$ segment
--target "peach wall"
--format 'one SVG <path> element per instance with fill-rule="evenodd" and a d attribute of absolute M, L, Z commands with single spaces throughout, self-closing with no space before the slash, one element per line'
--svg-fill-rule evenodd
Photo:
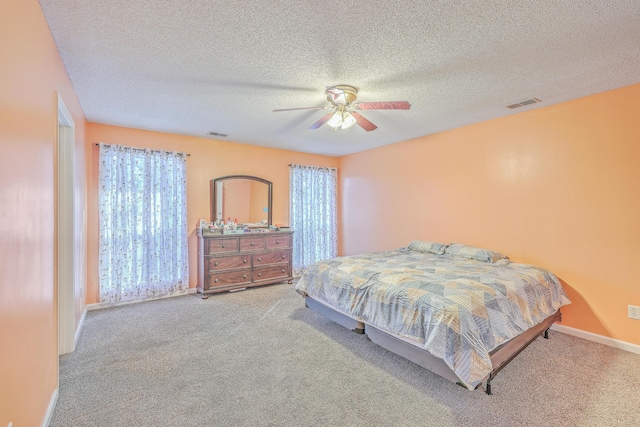
<path fill-rule="evenodd" d="M 197 279 L 196 260 L 197 252 L 195 230 L 198 219 L 204 215 L 208 220 L 210 216 L 210 180 L 217 177 L 229 175 L 254 175 L 273 182 L 273 223 L 289 224 L 289 163 L 295 163 L 319 166 L 337 167 L 337 158 L 259 147 L 216 140 L 125 128 L 92 123 L 88 123 L 86 129 L 87 152 L 89 168 L 88 189 L 88 239 L 87 262 L 88 273 L 87 290 L 87 303 L 99 302 L 99 290 L 97 269 L 99 236 L 98 230 L 97 193 L 98 161 L 98 148 L 94 143 L 101 142 L 131 146 L 182 151 L 192 154 L 187 159 L 187 205 L 189 232 L 190 287 L 195 288 Z"/>
<path fill-rule="evenodd" d="M 573 304 L 564 309 L 563 325 L 640 345 L 640 321 L 627 319 L 627 304 L 640 305 L 640 269 L 636 268 L 640 255 L 640 125 L 639 114 L 640 84 L 628 87 L 363 152 L 341 158 L 339 164 L 342 195 L 341 254 L 348 254 L 406 246 L 413 239 L 465 243 L 494 249 L 510 256 L 515 261 L 536 264 L 551 270 L 562 279 Z"/>
<path fill-rule="evenodd" d="M 60 93 L 76 124 L 77 193 L 76 214 L 83 218 L 85 206 L 84 117 L 38 2 L 34 0 L 3 0 L 0 18 L 0 156 L 0 344 L 0 426 L 41 426 L 58 383 L 57 309 L 54 253 L 55 235 L 55 187 L 57 112 L 56 92 Z M 84 223 L 78 223 L 78 270 L 84 271 Z M 84 301 L 78 299 L 76 319 L 84 308 Z"/>

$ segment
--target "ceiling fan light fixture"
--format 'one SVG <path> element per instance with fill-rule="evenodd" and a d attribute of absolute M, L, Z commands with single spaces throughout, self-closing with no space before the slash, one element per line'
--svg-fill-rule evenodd
<path fill-rule="evenodd" d="M 341 128 L 342 129 L 347 129 L 356 124 L 356 120 L 351 113 L 347 112 L 346 111 L 343 115 L 343 122 Z"/>
<path fill-rule="evenodd" d="M 340 111 L 336 111 L 332 116 L 327 122 L 327 125 L 337 130 L 342 124 L 343 118 L 342 120 L 342 115 Z"/>
<path fill-rule="evenodd" d="M 356 124 L 356 120 L 351 113 L 343 110 L 337 110 L 327 122 L 327 125 L 331 127 L 336 130 L 340 129 L 342 130 L 347 129 Z"/>

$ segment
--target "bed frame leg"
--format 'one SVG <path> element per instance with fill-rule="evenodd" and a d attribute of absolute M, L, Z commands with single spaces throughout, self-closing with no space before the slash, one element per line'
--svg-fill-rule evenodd
<path fill-rule="evenodd" d="M 544 337 L 545 339 L 549 339 L 549 337 L 548 333 L 549 329 L 546 329 L 544 332 L 543 338 Z"/>
<path fill-rule="evenodd" d="M 486 385 L 486 394 L 488 395 L 492 395 L 491 388 L 491 378 L 487 380 Z"/>

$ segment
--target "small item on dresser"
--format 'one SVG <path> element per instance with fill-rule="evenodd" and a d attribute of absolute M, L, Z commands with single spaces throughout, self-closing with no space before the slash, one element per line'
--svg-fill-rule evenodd
<path fill-rule="evenodd" d="M 226 222 L 225 227 L 225 229 L 232 230 L 236 229 L 235 228 L 234 221 L 229 217 Z"/>

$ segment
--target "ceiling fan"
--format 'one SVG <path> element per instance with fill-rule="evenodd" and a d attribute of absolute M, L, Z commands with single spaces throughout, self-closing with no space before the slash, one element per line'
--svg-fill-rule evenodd
<path fill-rule="evenodd" d="M 357 124 L 366 131 L 373 131 L 378 127 L 354 110 L 408 110 L 411 106 L 409 102 L 405 101 L 369 102 L 362 102 L 356 103 L 358 88 L 348 85 L 334 85 L 326 88 L 327 100 L 333 105 L 320 107 L 307 107 L 272 110 L 275 112 L 299 110 L 306 110 L 321 109 L 330 110 L 332 111 L 322 117 L 308 128 L 312 130 L 317 129 L 326 123 L 328 125 L 336 130 L 341 129 L 346 129 Z"/>

